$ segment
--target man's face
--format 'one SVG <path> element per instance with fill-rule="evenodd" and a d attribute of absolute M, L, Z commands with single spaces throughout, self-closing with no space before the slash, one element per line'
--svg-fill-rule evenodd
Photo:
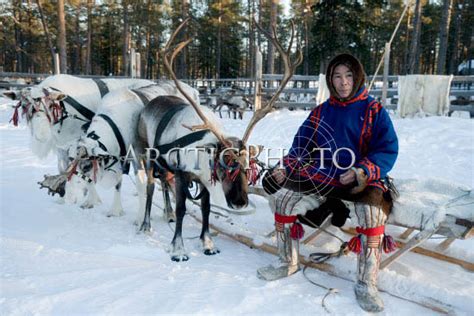
<path fill-rule="evenodd" d="M 353 74 L 351 70 L 347 66 L 343 65 L 338 65 L 335 69 L 332 78 L 332 83 L 339 97 L 342 99 L 348 98 L 352 91 L 354 82 L 353 81 Z"/>

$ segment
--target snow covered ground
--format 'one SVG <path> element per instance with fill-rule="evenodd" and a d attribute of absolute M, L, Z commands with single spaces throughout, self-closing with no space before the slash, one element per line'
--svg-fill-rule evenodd
<path fill-rule="evenodd" d="M 75 205 L 59 204 L 36 184 L 45 174 L 56 174 L 56 160 L 54 156 L 42 161 L 33 156 L 29 148 L 29 132 L 25 125 L 15 128 L 7 122 L 11 115 L 11 104 L 0 98 L 0 315 L 71 315 L 109 314 L 114 315 L 145 314 L 281 314 L 332 314 L 357 315 L 364 314 L 356 302 L 352 289 L 353 283 L 316 270 L 307 270 L 307 277 L 328 287 L 337 288 L 340 293 L 327 296 L 324 308 L 321 302 L 327 291 L 310 283 L 301 272 L 282 280 L 267 283 L 256 277 L 256 269 L 275 261 L 273 256 L 244 246 L 222 235 L 213 238 L 222 253 L 215 256 L 206 256 L 201 252 L 199 240 L 200 225 L 188 215 L 184 223 L 185 246 L 190 256 L 189 262 L 172 263 L 167 252 L 173 233 L 171 227 L 161 220 L 161 211 L 155 207 L 152 221 L 153 233 L 149 235 L 137 234 L 133 224 L 137 203 L 132 182 L 128 177 L 123 185 L 125 216 L 118 218 L 105 217 L 112 199 L 112 191 L 99 189 L 103 204 L 94 209 L 84 210 Z M 422 181 L 441 180 L 454 186 L 474 187 L 474 120 L 458 118 L 431 117 L 432 118 L 393 119 L 400 141 L 400 157 L 391 175 L 398 179 L 413 179 Z M 474 279 L 471 273 L 458 266 L 410 253 L 380 274 L 379 287 L 398 296 L 433 302 L 438 301 L 454 314 L 469 315 L 474 313 Z M 271 114 L 256 127 L 250 142 L 267 146 L 288 147 L 296 130 L 308 113 L 301 111 L 280 111 Z M 211 223 L 224 222 L 235 231 L 251 222 L 264 235 L 272 230 L 272 216 L 265 200 L 257 196 L 250 196 L 257 209 L 255 214 L 243 216 L 231 215 L 211 217 Z M 384 292 L 385 315 L 437 314 L 432 310 L 406 301 Z M 474 241 L 467 240 L 454 242 L 448 254 L 474 262 Z M 343 277 L 353 280 L 356 262 L 354 254 L 332 261 Z M 241 136 L 249 115 L 242 121 L 223 119 L 223 124 L 229 134 Z M 338 241 L 325 237 L 304 251 L 316 251 L 320 245 L 327 249 L 338 247 Z M 190 206 L 190 212 L 198 214 L 197 207 Z M 156 194 L 155 202 L 160 203 L 160 194 Z M 440 240 L 431 240 L 435 246 Z"/>

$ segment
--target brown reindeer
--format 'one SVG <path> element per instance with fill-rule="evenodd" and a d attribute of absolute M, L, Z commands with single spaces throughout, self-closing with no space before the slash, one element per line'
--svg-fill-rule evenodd
<path fill-rule="evenodd" d="M 152 100 L 141 113 L 139 124 L 139 135 L 145 147 L 153 148 L 154 152 L 144 162 L 148 178 L 146 204 L 146 215 L 140 230 L 146 231 L 150 229 L 150 212 L 154 187 L 154 177 L 170 172 L 175 175 L 176 211 L 176 230 L 172 241 L 171 260 L 176 261 L 184 261 L 189 259 L 185 251 L 182 236 L 182 223 L 186 211 L 185 200 L 192 198 L 188 188 L 193 181 L 199 183 L 202 189 L 197 198 L 200 198 L 203 223 L 200 237 L 206 255 L 212 255 L 219 252 L 212 241 L 209 231 L 210 195 L 213 199 L 225 201 L 230 208 L 239 208 L 247 205 L 248 201 L 248 153 L 245 146 L 255 124 L 270 112 L 279 95 L 301 61 L 302 57 L 300 50 L 294 63 L 289 60 L 289 50 L 284 50 L 276 38 L 276 31 L 273 35 L 266 34 L 277 46 L 285 61 L 285 73 L 282 84 L 273 98 L 255 113 L 249 124 L 242 140 L 234 137 L 227 137 L 222 134 L 211 111 L 199 105 L 181 89 L 172 67 L 175 57 L 192 39 L 173 45 L 176 36 L 189 20 L 185 20 L 173 33 L 165 47 L 164 58 L 165 66 L 177 87 L 185 97 L 186 101 L 176 97 L 163 96 Z M 294 25 L 292 34 L 291 43 L 294 37 Z"/>

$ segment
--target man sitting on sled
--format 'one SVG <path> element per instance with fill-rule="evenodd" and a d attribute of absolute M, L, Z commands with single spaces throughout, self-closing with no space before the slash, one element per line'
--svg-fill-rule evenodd
<path fill-rule="evenodd" d="M 283 264 L 280 268 L 266 267 L 258 270 L 260 277 L 271 280 L 290 275 L 298 270 L 298 239 L 303 236 L 300 222 L 311 225 L 314 223 L 318 225 L 332 212 L 332 225 L 342 226 L 350 212 L 341 200 L 354 201 L 356 214 L 359 224 L 359 237 L 351 242 L 350 248 L 358 254 L 358 272 L 355 293 L 360 306 L 367 311 L 383 311 L 383 303 L 378 293 L 376 285 L 384 234 L 384 226 L 393 204 L 386 175 L 392 168 L 398 155 L 398 140 L 387 111 L 369 95 L 364 85 L 365 75 L 363 67 L 357 58 L 349 54 L 342 54 L 335 57 L 329 64 L 326 74 L 326 80 L 330 93 L 330 98 L 312 110 L 309 116 L 298 129 L 288 154 L 284 159 L 284 166 L 277 166 L 263 178 L 263 185 L 266 192 L 272 195 L 271 205 L 275 213 L 275 220 L 280 258 Z"/>

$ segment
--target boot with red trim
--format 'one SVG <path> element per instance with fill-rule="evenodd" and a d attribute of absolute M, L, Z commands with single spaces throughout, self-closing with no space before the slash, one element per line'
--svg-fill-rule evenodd
<path fill-rule="evenodd" d="M 356 214 L 358 218 L 360 226 L 356 229 L 359 232 L 360 246 L 355 248 L 358 253 L 358 257 L 357 282 L 354 288 L 356 297 L 359 304 L 363 309 L 369 312 L 381 312 L 384 308 L 384 304 L 379 294 L 377 287 L 377 280 L 381 255 L 383 235 L 384 235 L 384 227 L 387 217 L 381 208 L 364 204 L 357 203 L 355 207 Z"/>
<path fill-rule="evenodd" d="M 297 217 L 298 214 L 305 214 L 308 210 L 316 208 L 320 203 L 320 198 L 313 195 L 305 195 L 285 189 L 280 189 L 270 197 L 270 204 L 271 208 L 275 213 L 275 225 L 279 260 L 278 264 L 259 268 L 257 271 L 257 276 L 262 279 L 269 281 L 277 280 L 286 277 L 295 273 L 300 270 L 299 261 L 299 240 L 304 236 L 304 231 L 302 226 Z"/>

